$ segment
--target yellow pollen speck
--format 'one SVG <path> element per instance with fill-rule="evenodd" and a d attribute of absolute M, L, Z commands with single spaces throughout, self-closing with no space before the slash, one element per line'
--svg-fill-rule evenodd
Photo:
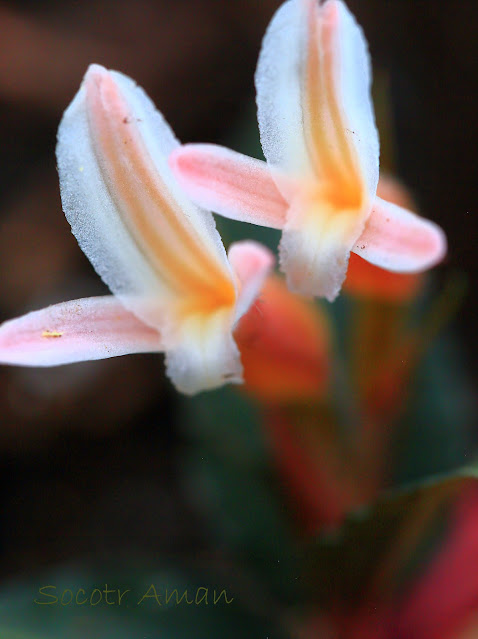
<path fill-rule="evenodd" d="M 80 166 L 79 169 L 80 172 L 83 172 L 84 171 L 84 167 L 82 166 Z"/>
<path fill-rule="evenodd" d="M 47 330 L 42 332 L 42 337 L 47 338 L 58 338 L 62 336 L 63 334 L 63 332 L 51 331 Z"/>

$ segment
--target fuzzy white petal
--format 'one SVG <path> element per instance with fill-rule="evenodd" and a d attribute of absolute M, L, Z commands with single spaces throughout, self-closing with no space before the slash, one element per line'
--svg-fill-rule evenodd
<path fill-rule="evenodd" d="M 191 316 L 182 322 L 176 333 L 178 340 L 173 349 L 166 351 L 166 372 L 178 390 L 190 396 L 200 391 L 213 389 L 228 383 L 242 383 L 242 368 L 239 351 L 232 335 L 233 316 L 224 309 L 208 315 Z"/>
<path fill-rule="evenodd" d="M 300 3 L 296 0 L 288 0 L 278 10 L 269 25 L 263 40 L 255 77 L 257 95 L 258 119 L 262 147 L 267 161 L 272 165 L 280 168 L 287 172 L 303 175 L 313 175 L 313 170 L 304 136 L 302 106 L 300 69 L 302 64 L 302 43 L 304 39 L 304 27 Z"/>
<path fill-rule="evenodd" d="M 171 314 L 176 302 L 197 294 L 193 279 L 203 278 L 205 287 L 215 286 L 207 280 L 217 272 L 224 281 L 231 280 L 231 271 L 211 214 L 193 206 L 179 187 L 168 166 L 167 156 L 178 144 L 168 125 L 141 88 L 124 75 L 92 65 L 86 74 L 84 83 L 63 117 L 58 134 L 57 155 L 63 207 L 67 218 L 80 245 L 101 277 L 130 310 L 152 326 L 170 330 L 164 323 L 175 324 Z M 192 272 L 191 282 L 178 282 L 180 269 Z M 142 153 L 128 155 L 128 150 L 136 144 Z M 166 254 L 169 250 L 176 263 L 169 265 Z M 115 170 L 123 179 L 118 183 L 114 182 Z M 195 251 L 205 259 L 195 263 Z M 110 136 L 105 143 L 102 139 L 103 135 Z M 137 166 L 139 156 L 142 166 Z"/>
<path fill-rule="evenodd" d="M 290 207 L 287 224 L 284 229 L 279 248 L 280 267 L 285 274 L 289 289 L 293 292 L 308 296 L 324 297 L 331 302 L 337 297 L 346 275 L 349 253 L 354 244 L 354 238 L 361 232 L 354 217 L 354 211 L 337 211 L 327 210 L 327 202 L 298 198 Z"/>
<path fill-rule="evenodd" d="M 259 127 L 264 154 L 271 165 L 305 178 L 320 175 L 323 163 L 327 161 L 327 146 L 334 144 L 336 133 L 331 132 L 330 101 L 319 93 L 318 99 L 310 99 L 311 88 L 306 69 L 313 46 L 319 47 L 318 55 L 319 63 L 330 67 L 334 97 L 339 106 L 341 121 L 341 134 L 352 149 L 359 164 L 369 197 L 374 197 L 378 180 L 379 145 L 370 92 L 371 76 L 367 44 L 361 29 L 342 1 L 330 0 L 319 7 L 316 0 L 288 0 L 277 11 L 270 24 L 264 38 L 256 73 L 256 83 Z M 321 146 L 312 140 L 304 122 L 311 117 L 316 123 L 327 143 L 312 151 L 311 146 Z M 335 20 L 328 37 L 317 35 L 323 32 L 325 22 Z M 311 31 L 309 23 L 315 20 L 313 26 L 317 41 L 310 43 Z"/>

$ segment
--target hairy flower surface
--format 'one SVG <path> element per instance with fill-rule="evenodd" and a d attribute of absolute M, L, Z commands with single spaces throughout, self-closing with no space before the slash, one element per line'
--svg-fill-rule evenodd
<path fill-rule="evenodd" d="M 187 145 L 172 152 L 170 163 L 182 186 L 195 201 L 227 217 L 283 230 L 280 246 L 280 262 L 291 291 L 328 298 L 331 302 L 337 295 L 345 278 L 351 250 L 373 264 L 396 272 L 418 272 L 431 267 L 443 258 L 446 250 L 445 236 L 439 227 L 401 207 L 381 199 L 376 193 L 379 175 L 379 144 L 370 92 L 371 75 L 367 45 L 361 29 L 341 0 L 328 0 L 321 5 L 315 0 L 288 0 L 277 11 L 265 35 L 256 73 L 258 116 L 262 144 L 267 164 L 213 145 Z"/>
<path fill-rule="evenodd" d="M 0 329 L 0 362 L 46 367 L 88 359 L 99 359 L 132 352 L 165 351 L 167 372 L 179 390 L 189 394 L 243 379 L 240 355 L 232 334 L 235 324 L 254 300 L 274 259 L 268 250 L 252 242 L 237 243 L 231 247 L 227 256 L 211 213 L 192 204 L 180 189 L 168 165 L 168 156 L 179 145 L 171 130 L 145 93 L 130 78 L 94 64 L 87 71 L 82 86 L 63 116 L 58 133 L 57 157 L 63 209 L 80 246 L 114 295 L 66 302 L 5 323 Z"/>

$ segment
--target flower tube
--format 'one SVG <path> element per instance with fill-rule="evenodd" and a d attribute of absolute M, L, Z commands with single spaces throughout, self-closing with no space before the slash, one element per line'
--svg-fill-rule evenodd
<path fill-rule="evenodd" d="M 63 209 L 80 246 L 115 297 L 94 298 L 57 305 L 5 323 L 0 329 L 0 361 L 4 363 L 44 366 L 148 350 L 165 352 L 167 373 L 179 390 L 190 394 L 226 383 L 242 381 L 242 364 L 232 333 L 235 324 L 257 295 L 273 261 L 271 254 L 257 243 L 245 242 L 231 246 L 228 258 L 211 214 L 192 204 L 180 189 L 168 165 L 167 156 L 179 145 L 168 125 L 143 91 L 130 78 L 97 65 L 90 65 L 78 94 L 65 112 L 58 133 L 57 157 Z"/>
<path fill-rule="evenodd" d="M 196 202 L 230 218 L 281 229 L 280 264 L 292 291 L 308 295 L 322 296 L 331 301 L 337 296 L 345 279 L 350 251 L 354 252 L 373 264 L 395 272 L 420 272 L 441 261 L 446 251 L 445 237 L 439 226 L 377 196 L 379 169 L 379 144 L 370 92 L 371 75 L 367 45 L 361 29 L 341 0 L 328 0 L 321 5 L 315 0 L 288 0 L 277 11 L 265 35 L 256 73 L 258 116 L 261 141 L 267 164 L 213 145 L 187 145 L 172 152 L 170 163 L 182 186 Z"/>

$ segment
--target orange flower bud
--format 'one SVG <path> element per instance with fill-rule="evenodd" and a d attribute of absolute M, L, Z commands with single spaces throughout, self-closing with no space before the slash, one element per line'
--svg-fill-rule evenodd
<path fill-rule="evenodd" d="M 329 372 L 329 331 L 326 318 L 314 304 L 292 294 L 279 277 L 269 277 L 258 300 L 240 321 L 235 333 L 244 369 L 245 389 L 261 400 L 269 402 L 284 402 L 298 400 L 320 399 L 327 391 Z"/>
<path fill-rule="evenodd" d="M 344 285 L 344 291 L 351 295 L 378 299 L 385 301 L 404 303 L 412 300 L 418 293 L 424 280 L 422 274 L 404 274 L 387 271 L 371 264 L 355 254 L 351 252 L 347 275 Z"/>

